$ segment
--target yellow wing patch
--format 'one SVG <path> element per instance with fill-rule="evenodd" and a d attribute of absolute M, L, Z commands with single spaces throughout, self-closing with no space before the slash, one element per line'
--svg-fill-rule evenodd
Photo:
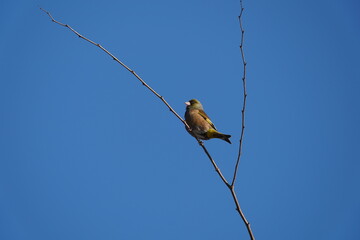
<path fill-rule="evenodd" d="M 210 119 L 207 115 L 203 110 L 199 110 L 198 112 L 200 116 L 202 116 L 216 131 L 216 128 L 214 124 L 212 123 Z"/>

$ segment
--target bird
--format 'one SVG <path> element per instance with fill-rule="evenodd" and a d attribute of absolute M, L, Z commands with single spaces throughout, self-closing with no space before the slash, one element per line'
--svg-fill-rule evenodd
<path fill-rule="evenodd" d="M 195 99 L 192 99 L 185 103 L 186 105 L 185 120 L 191 130 L 189 130 L 186 126 L 186 130 L 194 137 L 203 140 L 208 140 L 214 138 L 218 138 L 223 140 L 231 144 L 230 138 L 232 136 L 218 132 L 215 126 L 205 112 L 203 107 L 199 100 Z"/>

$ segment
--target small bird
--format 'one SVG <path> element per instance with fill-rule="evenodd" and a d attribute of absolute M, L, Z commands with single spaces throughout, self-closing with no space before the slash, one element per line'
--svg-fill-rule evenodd
<path fill-rule="evenodd" d="M 185 103 L 186 105 L 185 120 L 191 129 L 191 132 L 186 128 L 187 131 L 193 136 L 203 140 L 208 140 L 214 138 L 218 138 L 223 140 L 231 144 L 231 142 L 229 139 L 232 135 L 221 134 L 223 133 L 218 132 L 216 128 L 207 115 L 204 111 L 202 104 L 196 99 L 193 99 Z"/>

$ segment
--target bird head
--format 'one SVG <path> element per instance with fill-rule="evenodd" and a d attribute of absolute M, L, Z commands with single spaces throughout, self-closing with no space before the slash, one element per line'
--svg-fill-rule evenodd
<path fill-rule="evenodd" d="M 187 102 L 184 103 L 188 106 L 185 108 L 190 109 L 196 109 L 203 110 L 203 107 L 201 103 L 196 99 L 192 99 Z"/>

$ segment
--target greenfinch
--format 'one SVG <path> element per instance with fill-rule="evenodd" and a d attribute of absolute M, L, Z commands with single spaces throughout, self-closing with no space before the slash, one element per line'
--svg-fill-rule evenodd
<path fill-rule="evenodd" d="M 196 99 L 193 99 L 185 103 L 186 105 L 185 119 L 186 123 L 190 126 L 191 131 L 187 130 L 192 136 L 202 140 L 208 140 L 214 138 L 218 138 L 223 140 L 231 144 L 231 142 L 229 139 L 232 135 L 221 134 L 223 133 L 218 132 L 216 128 L 207 115 L 204 111 L 202 104 Z"/>

